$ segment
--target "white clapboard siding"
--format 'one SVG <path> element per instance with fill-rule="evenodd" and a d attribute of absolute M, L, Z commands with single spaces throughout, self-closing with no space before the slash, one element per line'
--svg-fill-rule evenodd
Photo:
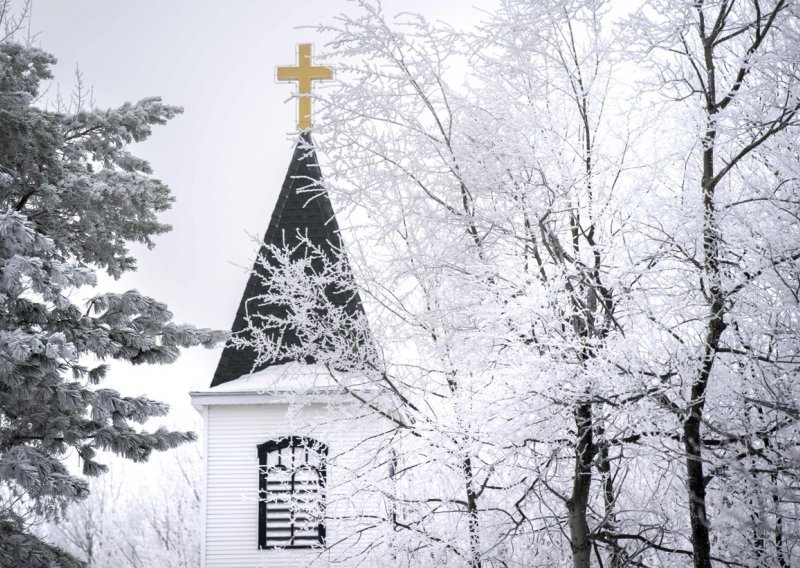
<path fill-rule="evenodd" d="M 283 549 L 258 550 L 258 494 L 259 486 L 257 445 L 286 436 L 306 436 L 327 444 L 329 454 L 326 498 L 329 516 L 352 516 L 353 510 L 379 511 L 383 503 L 373 502 L 360 503 L 346 494 L 347 471 L 358 465 L 365 457 L 352 449 L 358 447 L 358 451 L 369 451 L 358 444 L 380 432 L 381 421 L 374 418 L 336 418 L 336 411 L 321 404 L 312 404 L 299 409 L 292 409 L 286 404 L 256 404 L 210 405 L 206 407 L 206 439 L 205 548 L 204 552 L 205 568 L 296 568 L 308 566 L 347 565 L 338 563 L 335 559 L 345 556 L 342 545 L 333 550 Z M 326 520 L 327 543 L 338 542 L 359 527 L 358 522 Z M 367 532 L 361 535 L 361 546 L 368 536 Z M 375 470 L 375 476 L 384 476 L 385 472 Z"/>

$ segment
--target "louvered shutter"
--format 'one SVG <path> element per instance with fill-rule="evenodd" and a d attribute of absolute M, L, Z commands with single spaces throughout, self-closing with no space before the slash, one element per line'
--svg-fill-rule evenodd
<path fill-rule="evenodd" d="M 324 545 L 325 536 L 324 516 L 325 510 L 325 459 L 327 455 L 327 446 L 307 438 L 289 437 L 259 445 L 259 465 L 260 487 L 259 510 L 259 547 L 264 548 L 289 547 L 296 548 Z"/>

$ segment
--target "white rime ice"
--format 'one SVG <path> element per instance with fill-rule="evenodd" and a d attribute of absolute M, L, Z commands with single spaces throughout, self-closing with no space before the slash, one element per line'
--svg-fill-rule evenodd
<path fill-rule="evenodd" d="M 326 58 L 337 63 L 339 84 L 317 96 L 317 148 L 353 275 L 334 258 L 320 271 L 288 251 L 273 253 L 285 266 L 264 265 L 273 285 L 263 301 L 287 306 L 285 317 L 268 325 L 291 327 L 310 340 L 291 354 L 329 363 L 333 379 L 369 412 L 383 413 L 389 429 L 372 462 L 383 483 L 352 482 L 369 497 L 385 504 L 382 515 L 362 520 L 371 545 L 338 555 L 381 566 L 696 566 L 786 567 L 800 564 L 798 478 L 800 326 L 800 149 L 800 14 L 795 3 L 782 0 L 649 1 L 623 15 L 618 3 L 591 0 L 507 1 L 467 32 L 405 14 L 393 20 L 370 2 L 322 29 L 333 35 Z M 336 306 L 323 307 L 318 290 L 336 284 L 357 287 L 369 323 L 329 317 Z M 254 322 L 253 344 L 265 358 L 278 356 L 274 333 L 261 333 Z M 360 385 L 335 367 L 338 356 L 362 372 Z M 361 334 L 360 354 L 345 339 Z"/>
<path fill-rule="evenodd" d="M 170 229 L 157 218 L 173 201 L 167 186 L 151 176 L 149 164 L 128 152 L 127 145 L 148 138 L 154 125 L 163 124 L 182 110 L 153 97 L 112 109 L 69 108 L 45 110 L 35 105 L 41 83 L 49 79 L 54 57 L 38 49 L 18 44 L 8 37 L 0 43 L 0 566 L 30 567 L 79 566 L 83 563 L 39 538 L 30 528 L 39 521 L 58 518 L 67 504 L 87 498 L 87 477 L 102 474 L 108 467 L 95 459 L 100 449 L 137 462 L 147 460 L 152 452 L 170 449 L 194 439 L 194 434 L 161 428 L 151 431 L 142 426 L 150 417 L 166 415 L 167 405 L 142 397 L 127 397 L 101 386 L 110 360 L 119 359 L 136 364 L 174 362 L 181 346 L 212 345 L 224 337 L 218 332 L 177 324 L 164 304 L 133 291 L 90 295 L 99 270 L 116 277 L 136 266 L 128 247 L 133 241 L 153 246 L 152 237 Z M 63 460 L 68 456 L 79 456 L 83 475 L 68 470 Z M 77 300 L 89 296 L 88 304 Z"/>

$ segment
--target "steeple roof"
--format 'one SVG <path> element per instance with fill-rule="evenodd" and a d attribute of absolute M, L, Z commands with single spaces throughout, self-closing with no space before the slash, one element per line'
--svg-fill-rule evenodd
<path fill-rule="evenodd" d="M 302 257 L 306 248 L 305 239 L 333 259 L 342 254 L 342 243 L 337 222 L 328 195 L 321 182 L 321 174 L 313 144 L 309 133 L 304 132 L 298 140 L 287 173 L 260 250 L 259 257 L 271 263 L 276 262 L 267 245 L 298 247 L 296 254 Z M 256 261 L 240 302 L 231 331 L 235 337 L 248 338 L 247 317 L 256 320 L 274 317 L 282 318 L 287 310 L 284 306 L 267 304 L 257 298 L 269 291 L 269 282 L 265 282 L 262 266 Z M 236 347 L 226 344 L 211 383 L 213 387 L 261 370 L 269 366 L 290 362 L 289 358 L 275 359 L 256 366 L 257 352 L 251 347 Z M 335 305 L 344 308 L 348 314 L 364 313 L 358 294 L 339 295 L 333 291 L 326 291 L 327 299 Z M 283 345 L 296 345 L 300 343 L 295 329 L 275 329 L 272 337 L 279 337 Z"/>

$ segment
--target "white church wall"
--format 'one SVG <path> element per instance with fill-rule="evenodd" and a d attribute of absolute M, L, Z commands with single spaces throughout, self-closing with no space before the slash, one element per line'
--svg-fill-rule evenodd
<path fill-rule="evenodd" d="M 370 530 L 359 534 L 359 530 L 369 526 L 386 507 L 379 493 L 386 486 L 387 466 L 377 466 L 374 457 L 381 442 L 382 420 L 372 416 L 364 416 L 360 409 L 352 405 L 330 407 L 319 403 L 298 406 L 274 404 L 209 405 L 205 407 L 206 423 L 206 483 L 205 510 L 206 514 L 204 564 L 206 568 L 253 568 L 321 566 L 331 565 L 348 566 L 348 562 L 339 560 L 348 557 L 349 535 L 357 535 L 359 548 L 368 543 Z M 328 445 L 327 489 L 327 549 L 258 549 L 258 444 L 286 436 L 306 436 Z M 356 483 L 360 489 L 355 499 Z"/>

